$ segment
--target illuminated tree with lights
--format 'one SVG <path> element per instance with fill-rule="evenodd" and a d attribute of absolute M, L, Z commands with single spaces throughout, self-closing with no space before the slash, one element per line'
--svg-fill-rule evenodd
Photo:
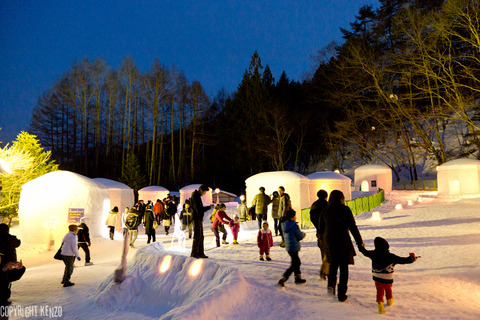
<path fill-rule="evenodd" d="M 8 223 L 11 224 L 12 219 L 18 216 L 18 206 L 20 195 L 22 185 L 31 180 L 50 172 L 58 170 L 58 165 L 50 160 L 51 155 L 51 151 L 44 151 L 39 142 L 36 136 L 25 132 L 21 132 L 11 146 L 8 145 L 0 150 L 0 158 L 7 162 L 11 170 L 11 174 L 3 175 L 2 180 L 3 187 L 0 202 L 0 213 L 4 218 L 8 218 Z"/>

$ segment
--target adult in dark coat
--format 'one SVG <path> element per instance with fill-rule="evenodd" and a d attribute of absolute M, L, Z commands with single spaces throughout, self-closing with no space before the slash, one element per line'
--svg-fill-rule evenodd
<path fill-rule="evenodd" d="M 85 265 L 87 266 L 92 264 L 90 260 L 91 259 L 90 254 L 89 245 L 90 247 L 91 243 L 89 235 L 89 229 L 85 222 L 86 222 L 86 218 L 82 217 L 80 220 L 80 224 L 78 226 L 77 236 L 78 240 L 78 248 L 82 248 L 84 251 L 86 256 L 85 257 Z"/>
<path fill-rule="evenodd" d="M 153 207 L 151 205 L 147 205 L 146 208 L 144 218 L 145 232 L 147 236 L 147 244 L 149 244 L 153 239 L 153 242 L 156 242 L 156 231 L 153 225 L 153 224 L 155 220 L 155 216 L 153 211 Z"/>
<path fill-rule="evenodd" d="M 214 208 L 213 204 L 209 206 L 203 206 L 203 203 L 201 197 L 207 193 L 209 189 L 208 185 L 202 184 L 199 189 L 194 191 L 192 194 L 190 201 L 193 211 L 194 231 L 192 248 L 191 257 L 198 258 L 208 258 L 204 252 L 204 246 L 203 223 L 204 213 L 210 209 Z"/>
<path fill-rule="evenodd" d="M 321 279 L 326 280 L 327 275 L 328 277 L 329 264 L 326 260 L 323 239 L 319 232 L 320 216 L 321 213 L 328 205 L 327 199 L 328 195 L 325 190 L 318 190 L 317 195 L 318 199 L 311 205 L 310 214 L 310 219 L 312 223 L 316 228 L 317 244 L 320 250 L 321 254 L 322 261 L 322 265 L 320 269 L 320 275 Z"/>
<path fill-rule="evenodd" d="M 327 208 L 322 211 L 320 217 L 319 232 L 324 241 L 326 258 L 330 265 L 328 280 L 328 292 L 334 295 L 337 279 L 337 270 L 340 269 L 340 273 L 338 287 L 338 300 L 342 302 L 347 299 L 348 271 L 348 264 L 354 264 L 354 257 L 356 254 L 350 236 L 349 231 L 353 236 L 357 245 L 362 245 L 363 241 L 356 225 L 354 217 L 349 207 L 345 205 L 345 198 L 342 192 L 338 190 L 333 190 L 330 195 Z"/>
<path fill-rule="evenodd" d="M 1 267 L 9 262 L 17 262 L 16 248 L 20 246 L 21 242 L 17 237 L 9 233 L 9 226 L 3 222 L 0 226 L 0 253 L 4 255 L 2 257 Z"/>

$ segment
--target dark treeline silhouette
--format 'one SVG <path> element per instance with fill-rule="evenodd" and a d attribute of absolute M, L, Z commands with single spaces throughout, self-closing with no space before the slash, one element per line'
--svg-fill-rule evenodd
<path fill-rule="evenodd" d="M 76 61 L 60 80 L 38 99 L 29 131 L 37 135 L 43 146 L 50 150 L 62 169 L 75 171 L 91 177 L 104 177 L 122 181 L 137 189 L 147 185 L 159 185 L 175 190 L 187 184 L 203 182 L 236 193 L 244 192 L 244 179 L 259 172 L 274 170 L 292 170 L 302 173 L 313 171 L 318 162 L 328 158 L 332 169 L 342 169 L 345 158 L 382 162 L 391 167 L 397 175 L 399 170 L 406 167 L 412 180 L 417 179 L 416 164 L 419 158 L 429 158 L 440 164 L 453 157 L 479 153 L 480 45 L 478 38 L 480 5 L 477 1 L 455 0 L 380 0 L 380 7 L 376 10 L 369 6 L 361 8 L 349 30 L 342 29 L 345 42 L 340 45 L 334 43 L 319 51 L 312 77 L 300 83 L 289 79 L 284 71 L 276 81 L 267 63 L 263 65 L 259 54 L 255 52 L 235 92 L 229 93 L 222 89 L 213 99 L 207 96 L 198 80 L 190 82 L 184 73 L 174 67 L 166 67 L 156 59 L 145 74 L 141 74 L 130 57 L 125 58 L 118 70 L 109 66 L 101 59 Z M 455 142 L 446 139 L 453 131 L 456 136 Z"/>

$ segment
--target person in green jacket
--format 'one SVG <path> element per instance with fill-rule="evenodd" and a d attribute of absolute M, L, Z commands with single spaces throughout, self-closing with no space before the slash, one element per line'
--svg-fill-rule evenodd
<path fill-rule="evenodd" d="M 271 200 L 269 196 L 265 194 L 265 189 L 263 186 L 259 188 L 260 192 L 256 195 L 255 196 L 252 202 L 252 206 L 255 206 L 255 212 L 257 216 L 259 230 L 262 229 L 262 222 L 267 220 L 267 207 L 271 202 Z"/>

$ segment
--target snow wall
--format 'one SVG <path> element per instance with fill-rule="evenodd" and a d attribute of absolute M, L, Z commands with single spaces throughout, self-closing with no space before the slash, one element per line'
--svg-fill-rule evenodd
<path fill-rule="evenodd" d="M 342 191 L 345 197 L 345 200 L 351 200 L 351 179 L 339 173 L 334 172 L 330 171 L 326 171 L 322 172 L 316 172 L 309 175 L 307 177 L 310 181 L 309 197 L 310 197 L 309 205 L 306 207 L 310 207 L 312 203 L 318 199 L 317 192 L 321 189 L 325 190 L 329 196 L 331 191 L 336 190 Z"/>
<path fill-rule="evenodd" d="M 127 317 L 129 311 L 161 319 L 228 319 L 234 309 L 247 298 L 249 285 L 237 269 L 220 265 L 212 260 L 198 259 L 167 253 L 162 242 L 156 242 L 139 249 L 133 261 L 129 263 L 125 280 L 119 285 L 113 283 L 113 275 L 109 276 L 98 288 L 94 295 L 93 301 L 97 307 L 113 310 L 123 310 Z M 196 275 L 194 270 L 199 270 Z"/>
<path fill-rule="evenodd" d="M 184 204 L 186 199 L 190 199 L 193 192 L 193 191 L 198 190 L 198 188 L 202 185 L 200 184 L 192 184 L 184 187 L 179 190 L 180 194 L 180 203 L 183 207 L 183 203 Z M 209 190 L 202 198 L 203 205 L 205 206 L 209 205 L 213 203 L 212 190 L 210 187 Z"/>
<path fill-rule="evenodd" d="M 246 188 L 246 203 L 248 207 L 250 207 L 255 196 L 255 195 L 259 193 L 259 188 L 263 186 L 265 189 L 265 194 L 271 196 L 274 191 L 278 191 L 279 186 L 283 186 L 285 188 L 285 192 L 290 196 L 293 208 L 297 213 L 298 221 L 301 210 L 310 206 L 310 201 L 309 180 L 304 176 L 298 173 L 290 171 L 274 171 L 272 172 L 266 172 L 257 174 L 250 177 L 245 180 Z M 271 209 L 272 205 L 268 205 L 268 218 L 272 229 L 273 221 L 271 214 Z"/>
<path fill-rule="evenodd" d="M 163 187 L 159 186 L 149 186 L 139 190 L 138 193 L 139 195 L 138 200 L 144 200 L 145 205 L 150 199 L 153 203 L 155 203 L 157 199 L 163 200 L 163 199 L 167 197 L 170 192 L 169 190 Z"/>
<path fill-rule="evenodd" d="M 376 191 L 380 188 L 387 192 L 392 192 L 392 171 L 389 167 L 382 165 L 370 164 L 368 165 L 360 166 L 354 170 L 354 190 L 367 192 L 370 191 Z"/>
<path fill-rule="evenodd" d="M 123 232 L 122 223 L 121 219 L 126 207 L 130 208 L 135 205 L 134 193 L 133 189 L 126 185 L 117 181 L 112 180 L 103 178 L 94 178 L 93 180 L 100 183 L 105 186 L 108 190 L 110 200 L 110 204 L 111 208 L 117 206 L 119 210 L 118 215 L 116 226 L 116 232 Z M 87 223 L 88 226 L 88 220 Z"/>
<path fill-rule="evenodd" d="M 108 212 L 111 208 L 108 190 L 104 185 L 82 175 L 67 171 L 54 171 L 23 184 L 19 204 L 19 218 L 22 243 L 39 244 L 44 243 L 48 245 L 50 237 L 50 231 L 47 227 L 52 227 L 52 235 L 55 242 L 55 249 L 59 247 L 64 236 L 68 231 L 68 224 L 78 224 L 80 217 L 86 216 L 91 236 L 108 236 L 108 231 L 105 223 Z"/>
<path fill-rule="evenodd" d="M 449 161 L 437 167 L 438 196 L 451 196 L 480 195 L 480 161 L 475 159 L 457 159 L 455 160 Z"/>

